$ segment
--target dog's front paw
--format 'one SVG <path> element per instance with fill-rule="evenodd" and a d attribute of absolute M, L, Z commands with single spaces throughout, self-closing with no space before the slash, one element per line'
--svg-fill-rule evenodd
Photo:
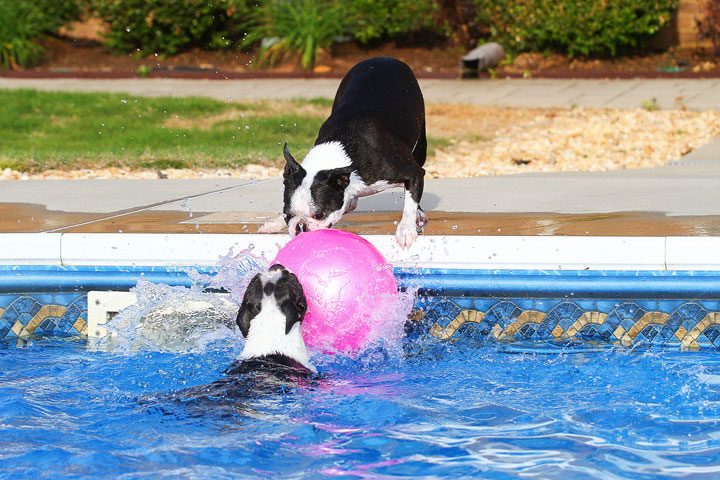
<path fill-rule="evenodd" d="M 405 249 L 409 248 L 416 239 L 417 239 L 418 235 L 417 229 L 415 225 L 411 223 L 401 221 L 398 225 L 396 232 L 396 240 L 398 244 L 401 248 Z"/>
<path fill-rule="evenodd" d="M 259 233 L 267 234 L 272 233 L 277 233 L 283 230 L 286 226 L 285 221 L 282 215 L 266 223 L 259 227 L 258 232 Z"/>

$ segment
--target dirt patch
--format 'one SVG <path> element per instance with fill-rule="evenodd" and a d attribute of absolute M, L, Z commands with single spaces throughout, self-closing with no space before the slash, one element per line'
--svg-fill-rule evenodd
<path fill-rule="evenodd" d="M 482 107 L 460 104 L 430 104 L 426 106 L 427 132 L 430 137 L 452 139 L 456 141 L 463 140 L 489 140 L 495 137 L 499 131 L 511 125 L 517 125 L 524 124 L 547 112 L 547 109 L 542 109 L 487 107 Z"/>
<path fill-rule="evenodd" d="M 559 75 L 564 76 L 575 74 L 580 77 L 609 75 L 629 76 L 638 75 L 645 77 L 689 74 L 697 76 L 717 76 L 720 72 L 720 67 L 716 60 L 701 51 L 671 49 L 665 52 L 652 53 L 614 58 L 595 59 L 572 58 L 559 54 L 523 53 L 517 56 L 511 64 L 502 66 L 497 72 L 498 76 L 509 75 L 515 76 L 522 75 L 526 77 Z"/>
<path fill-rule="evenodd" d="M 371 48 L 348 42 L 337 44 L 331 48 L 320 52 L 314 72 L 301 71 L 298 61 L 291 59 L 271 68 L 257 69 L 254 54 L 248 52 L 192 50 L 171 57 L 153 56 L 142 58 L 134 54 L 116 54 L 103 47 L 97 34 L 88 34 L 80 24 L 75 31 L 65 32 L 66 36 L 42 40 L 47 51 L 42 64 L 36 68 L 21 72 L 0 72 L 0 75 L 20 77 L 133 77 L 141 66 L 149 68 L 151 77 L 202 78 L 325 77 L 341 77 L 355 64 L 367 58 L 380 55 L 392 56 L 408 63 L 419 77 L 436 78 L 452 78 L 460 76 L 459 59 L 467 50 L 461 46 L 449 44 L 435 44 L 424 47 L 402 47 L 390 42 L 376 45 Z M 702 51 L 671 50 L 617 58 L 597 59 L 572 58 L 559 54 L 524 53 L 517 56 L 512 63 L 498 67 L 493 73 L 482 73 L 483 77 L 513 78 L 720 78 L 720 66 L 717 60 Z"/>
<path fill-rule="evenodd" d="M 391 44 L 381 45 L 372 49 L 365 49 L 351 43 L 341 44 L 320 52 L 314 72 L 303 71 L 296 60 L 290 59 L 273 67 L 260 69 L 253 67 L 258 62 L 253 53 L 229 51 L 212 51 L 195 49 L 170 57 L 152 55 L 142 58 L 135 54 L 119 54 L 109 51 L 97 40 L 63 36 L 48 38 L 42 41 L 46 53 L 42 63 L 38 67 L 26 70 L 25 74 L 75 74 L 79 76 L 92 72 L 133 76 L 142 65 L 153 70 L 152 76 L 170 75 L 195 77 L 205 75 L 212 78 L 226 74 L 230 78 L 237 74 L 252 76 L 280 76 L 295 75 L 342 76 L 355 64 L 364 59 L 375 56 L 392 56 L 406 62 L 420 76 L 454 77 L 458 75 L 459 58 L 464 53 L 461 47 L 448 46 L 435 48 L 411 48 L 397 47 Z M 12 76 L 13 71 L 4 73 Z"/>

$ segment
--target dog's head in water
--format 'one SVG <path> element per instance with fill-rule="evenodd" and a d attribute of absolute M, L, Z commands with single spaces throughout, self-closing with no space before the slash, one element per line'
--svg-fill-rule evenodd
<path fill-rule="evenodd" d="M 238 327 L 245 339 L 245 345 L 240 360 L 244 361 L 255 360 L 266 360 L 286 365 L 297 364 L 314 373 L 318 370 L 310 363 L 308 351 L 302 337 L 301 325 L 307 310 L 307 302 L 301 285 L 296 276 L 279 263 L 271 267 L 268 272 L 255 275 L 249 283 L 236 319 Z"/>
<path fill-rule="evenodd" d="M 246 342 L 242 354 L 226 371 L 222 378 L 211 383 L 181 390 L 159 398 L 147 397 L 142 399 L 142 404 L 153 405 L 166 400 L 181 401 L 183 405 L 198 409 L 204 417 L 208 411 L 236 414 L 253 414 L 253 405 L 250 399 L 262 396 L 288 393 L 295 387 L 311 386 L 318 369 L 310 362 L 307 349 L 301 334 L 301 324 L 308 308 L 302 287 L 296 276 L 277 263 L 265 273 L 259 273 L 252 278 L 245 293 L 236 321 Z"/>

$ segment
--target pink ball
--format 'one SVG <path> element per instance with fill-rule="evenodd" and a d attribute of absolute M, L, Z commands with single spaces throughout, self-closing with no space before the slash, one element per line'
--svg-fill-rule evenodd
<path fill-rule="evenodd" d="M 397 302 L 397 282 L 393 274 L 392 267 L 375 247 L 362 237 L 349 232 L 331 229 L 300 233 L 280 250 L 273 263 L 280 263 L 297 276 L 304 290 L 308 305 L 308 310 L 302 325 L 304 339 L 309 348 L 326 352 L 337 352 L 351 355 L 359 352 L 383 336 L 383 323 L 392 312 Z"/>

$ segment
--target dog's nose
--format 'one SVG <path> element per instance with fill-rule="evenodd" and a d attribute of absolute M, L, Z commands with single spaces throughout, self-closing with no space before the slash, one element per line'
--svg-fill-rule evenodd
<path fill-rule="evenodd" d="M 296 223 L 296 235 L 300 233 L 305 232 L 308 230 L 308 226 L 306 220 L 302 219 Z"/>

